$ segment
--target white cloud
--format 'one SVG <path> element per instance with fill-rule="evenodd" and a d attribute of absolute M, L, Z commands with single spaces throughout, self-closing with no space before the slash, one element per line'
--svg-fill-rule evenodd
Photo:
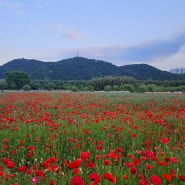
<path fill-rule="evenodd" d="M 64 37 L 66 37 L 73 40 L 79 40 L 80 38 L 79 34 L 74 31 L 75 30 L 70 29 L 69 30 L 68 29 L 64 35 Z"/>
<path fill-rule="evenodd" d="M 56 33 L 65 38 L 66 38 L 74 40 L 78 40 L 80 39 L 80 35 L 78 33 L 71 29 L 66 30 L 61 23 L 49 23 L 48 26 L 50 30 Z"/>
<path fill-rule="evenodd" d="M 185 45 L 181 47 L 180 51 L 175 54 L 165 58 L 157 58 L 151 61 L 150 64 L 151 65 L 160 69 L 162 69 L 168 71 L 173 68 L 185 68 Z"/>
<path fill-rule="evenodd" d="M 14 9 L 15 9 L 19 8 L 23 6 L 21 3 L 16 2 L 12 3 L 8 2 L 4 4 L 9 8 Z"/>
<path fill-rule="evenodd" d="M 0 2 L 0 6 L 5 7 L 8 11 L 9 12 L 17 14 L 24 14 L 25 12 L 21 9 L 23 8 L 23 4 L 18 2 L 11 2 L 7 0 L 4 0 Z"/>

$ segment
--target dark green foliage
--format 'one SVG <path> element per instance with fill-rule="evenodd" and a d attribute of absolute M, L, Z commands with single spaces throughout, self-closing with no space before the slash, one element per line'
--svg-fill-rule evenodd
<path fill-rule="evenodd" d="M 21 71 L 27 72 L 32 80 L 43 80 L 47 81 L 54 80 L 90 80 L 93 78 L 109 76 L 127 76 L 132 77 L 138 80 L 158 80 L 162 81 L 167 80 L 185 80 L 185 74 L 174 74 L 164 71 L 159 70 L 151 66 L 145 64 L 141 64 L 127 65 L 119 67 L 107 62 L 92 59 L 88 59 L 81 57 L 76 57 L 67 59 L 56 62 L 44 62 L 36 60 L 21 59 L 17 59 L 9 62 L 0 67 L 0 79 L 5 78 L 5 73 L 12 70 Z"/>
<path fill-rule="evenodd" d="M 31 90 L 31 86 L 29 85 L 25 85 L 21 88 L 25 91 L 30 91 Z"/>
<path fill-rule="evenodd" d="M 0 88 L 3 93 L 3 90 L 7 88 L 7 82 L 4 80 L 0 80 Z"/>
<path fill-rule="evenodd" d="M 29 84 L 30 80 L 29 75 L 26 73 L 22 71 L 7 71 L 5 75 L 7 84 L 9 85 L 7 86 L 12 86 L 13 83 L 14 85 L 15 83 L 16 87 L 17 90 L 22 88 L 24 85 Z"/>
<path fill-rule="evenodd" d="M 94 90 L 104 90 L 105 88 L 105 86 L 111 86 L 111 89 L 116 90 L 120 89 L 121 85 L 126 84 L 130 84 L 136 87 L 137 87 L 137 82 L 134 78 L 125 76 L 121 77 L 116 77 L 108 76 L 110 77 L 94 78 L 88 83 L 91 85 L 96 89 Z"/>

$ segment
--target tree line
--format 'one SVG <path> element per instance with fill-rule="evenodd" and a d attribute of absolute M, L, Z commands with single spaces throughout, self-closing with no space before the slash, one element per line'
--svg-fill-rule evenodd
<path fill-rule="evenodd" d="M 132 77 L 124 76 L 110 76 L 104 77 L 94 78 L 90 80 L 72 80 L 68 81 L 56 80 L 55 81 L 31 80 L 28 74 L 22 71 L 7 71 L 4 79 L 0 80 L 0 86 L 2 93 L 6 89 L 15 90 L 19 91 L 20 90 L 28 91 L 33 90 L 67 90 L 76 92 L 79 91 L 118 91 L 141 92 L 161 92 L 166 91 L 173 92 L 178 91 L 185 92 L 185 80 L 172 80 L 168 81 L 150 80 L 137 80 Z"/>

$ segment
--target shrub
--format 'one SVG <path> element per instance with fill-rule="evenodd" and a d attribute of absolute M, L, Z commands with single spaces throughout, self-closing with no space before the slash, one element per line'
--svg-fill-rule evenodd
<path fill-rule="evenodd" d="M 25 85 L 21 88 L 25 91 L 30 91 L 31 89 L 30 85 Z"/>

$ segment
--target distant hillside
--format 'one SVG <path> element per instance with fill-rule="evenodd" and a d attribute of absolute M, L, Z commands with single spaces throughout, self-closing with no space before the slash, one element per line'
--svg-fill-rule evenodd
<path fill-rule="evenodd" d="M 0 78 L 4 78 L 7 71 L 15 70 L 18 71 L 18 70 L 27 72 L 30 75 L 31 79 L 40 80 L 87 80 L 91 79 L 95 77 L 112 76 L 130 76 L 135 78 L 139 80 L 173 80 L 178 79 L 180 80 L 185 79 L 184 75 L 173 74 L 168 72 L 159 70 L 153 67 L 146 64 L 138 64 L 121 66 L 119 67 L 107 62 L 92 59 L 88 59 L 81 57 L 73 57 L 75 58 L 66 59 L 56 62 L 44 62 L 36 60 L 22 59 L 16 59 L 9 62 L 0 67 Z"/>

